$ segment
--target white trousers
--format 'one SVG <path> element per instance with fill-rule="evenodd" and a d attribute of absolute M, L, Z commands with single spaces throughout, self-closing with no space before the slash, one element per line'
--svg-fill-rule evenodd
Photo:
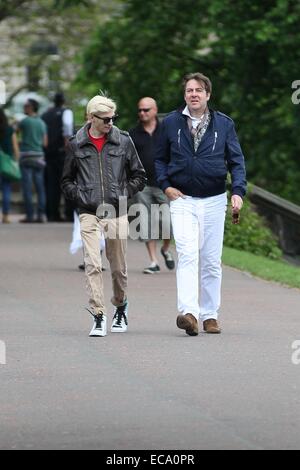
<path fill-rule="evenodd" d="M 222 272 L 221 261 L 223 242 L 225 217 L 227 205 L 227 196 L 225 192 L 224 194 L 206 198 L 196 198 L 190 197 L 180 198 L 170 203 L 170 208 L 174 235 L 178 257 L 177 278 L 178 309 L 181 314 L 190 313 L 203 321 L 211 318 L 217 319 L 220 305 Z M 199 278 L 199 260 L 200 262 L 200 281 Z"/>

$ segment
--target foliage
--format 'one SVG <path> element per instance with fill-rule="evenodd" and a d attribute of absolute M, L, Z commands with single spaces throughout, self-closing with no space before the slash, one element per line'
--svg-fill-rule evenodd
<path fill-rule="evenodd" d="M 234 10 L 230 0 L 216 0 L 210 2 L 209 11 L 218 27 L 217 35 L 219 39 L 215 42 L 209 58 L 217 65 L 219 72 L 214 79 L 217 104 L 236 120 L 244 151 L 247 157 L 247 168 L 249 178 L 258 185 L 300 204 L 300 161 L 299 157 L 300 139 L 299 127 L 300 123 L 299 106 L 295 106 L 291 101 L 293 81 L 299 78 L 299 70 L 300 50 L 298 46 L 300 38 L 299 22 L 300 16 L 300 3 L 287 0 L 270 0 L 263 2 L 248 0 L 235 2 Z"/>
<path fill-rule="evenodd" d="M 225 225 L 225 234 L 224 243 L 227 247 L 231 247 L 238 250 L 244 251 L 274 259 L 279 259 L 282 257 L 282 253 L 278 246 L 277 241 L 271 231 L 262 217 L 257 214 L 248 199 L 246 197 L 240 217 L 240 223 L 237 225 L 232 224 L 231 210 L 228 208 Z"/>
<path fill-rule="evenodd" d="M 82 67 L 76 84 L 79 91 L 84 87 L 88 96 L 97 93 L 99 89 L 107 89 L 119 104 L 122 126 L 132 126 L 136 118 L 136 102 L 141 96 L 149 95 L 156 98 L 161 112 L 168 112 L 182 103 L 181 79 L 184 74 L 191 71 L 201 71 L 212 78 L 214 91 L 212 99 L 212 106 L 232 116 L 236 122 L 241 142 L 246 156 L 248 175 L 253 182 L 296 203 L 300 203 L 300 160 L 299 156 L 300 142 L 300 122 L 299 107 L 292 104 L 292 81 L 299 79 L 300 44 L 300 3 L 289 0 L 234 0 L 212 0 L 208 2 L 201 0 L 154 0 L 146 2 L 127 0 L 122 14 L 115 15 L 104 25 L 98 27 L 82 57 Z"/>
<path fill-rule="evenodd" d="M 7 84 L 8 102 L 19 87 L 36 91 L 49 96 L 59 89 L 66 91 L 69 99 L 69 104 L 73 106 L 73 95 L 69 93 L 70 85 L 77 73 L 79 66 L 75 59 L 80 49 L 88 43 L 91 30 L 107 19 L 112 11 L 120 9 L 119 0 L 113 0 L 108 3 L 104 0 L 35 0 L 29 1 L 13 0 L 5 3 L 5 9 L 0 11 L 5 20 L 0 23 L 0 42 L 3 48 L 0 62 L 1 68 L 1 77 Z M 15 75 L 20 76 L 19 80 L 15 80 Z M 5 52 L 9 45 L 9 53 Z M 15 8 L 18 3 L 19 8 Z"/>
<path fill-rule="evenodd" d="M 141 2 L 137 0 L 129 0 L 122 16 L 116 16 L 96 31 L 83 55 L 81 72 L 78 78 L 79 89 L 84 84 L 87 88 L 87 92 L 91 95 L 97 93 L 99 88 L 108 90 L 111 95 L 116 98 L 120 108 L 119 113 L 122 118 L 121 124 L 128 127 L 136 121 L 136 101 L 143 96 L 152 96 L 156 98 L 161 111 L 165 112 L 182 103 L 182 92 L 179 85 L 183 71 L 189 71 L 191 61 L 197 53 L 195 47 L 201 42 L 197 38 L 198 33 L 205 18 L 198 17 L 196 22 L 192 20 L 191 11 L 198 10 L 204 2 L 200 0 L 187 0 L 183 3 L 179 0 L 170 1 L 164 0 L 149 2 Z"/>
<path fill-rule="evenodd" d="M 18 16 L 24 14 L 24 10 L 31 10 L 32 6 L 37 3 L 33 0 L 34 1 L 26 0 L 0 0 L 0 21 L 4 20 L 5 18 Z M 61 10 L 69 8 L 75 6 L 82 5 L 89 6 L 94 3 L 90 0 L 51 0 L 50 5 L 52 9 Z"/>

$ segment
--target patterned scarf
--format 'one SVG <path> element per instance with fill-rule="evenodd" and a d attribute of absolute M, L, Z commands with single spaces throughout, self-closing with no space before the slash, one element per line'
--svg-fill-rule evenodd
<path fill-rule="evenodd" d="M 188 125 L 191 133 L 193 137 L 194 145 L 195 152 L 197 152 L 198 148 L 205 133 L 209 125 L 211 119 L 211 115 L 208 109 L 203 116 L 200 122 L 196 128 L 193 128 L 192 124 L 192 120 L 189 116 L 188 119 Z"/>

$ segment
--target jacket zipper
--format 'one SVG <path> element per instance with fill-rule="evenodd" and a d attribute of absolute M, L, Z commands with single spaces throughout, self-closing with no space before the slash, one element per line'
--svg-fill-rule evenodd
<path fill-rule="evenodd" d="M 181 129 L 179 129 L 178 132 L 178 146 L 180 150 L 181 138 Z"/>
<path fill-rule="evenodd" d="M 102 162 L 101 164 L 102 158 L 102 152 L 105 145 L 104 143 L 104 145 L 101 152 L 98 152 L 98 150 L 96 146 L 92 143 L 90 144 L 96 149 L 99 163 L 100 175 L 101 182 L 102 196 L 102 201 L 103 205 L 105 203 L 104 194 L 103 174 L 102 164 Z"/>
<path fill-rule="evenodd" d="M 104 196 L 104 188 L 103 177 L 102 160 L 102 154 L 103 148 L 101 152 L 98 152 L 98 156 L 100 172 L 101 182 L 102 193 L 103 203 L 103 205 L 105 201 Z M 104 146 L 103 147 L 104 149 Z"/>
<path fill-rule="evenodd" d="M 215 134 L 214 132 L 215 136 L 214 143 L 212 151 L 212 154 L 214 152 L 217 140 L 218 135 L 216 131 L 215 130 Z"/>

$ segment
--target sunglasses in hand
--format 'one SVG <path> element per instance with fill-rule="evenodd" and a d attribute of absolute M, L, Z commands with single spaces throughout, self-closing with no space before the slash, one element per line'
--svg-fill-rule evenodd
<path fill-rule="evenodd" d="M 235 224 L 239 224 L 240 220 L 240 214 L 238 213 L 232 213 L 232 223 Z"/>
<path fill-rule="evenodd" d="M 118 115 L 115 115 L 111 117 L 104 117 L 104 118 L 95 114 L 93 114 L 93 116 L 103 121 L 104 124 L 108 124 L 112 121 L 113 124 L 117 119 L 118 117 Z"/>

